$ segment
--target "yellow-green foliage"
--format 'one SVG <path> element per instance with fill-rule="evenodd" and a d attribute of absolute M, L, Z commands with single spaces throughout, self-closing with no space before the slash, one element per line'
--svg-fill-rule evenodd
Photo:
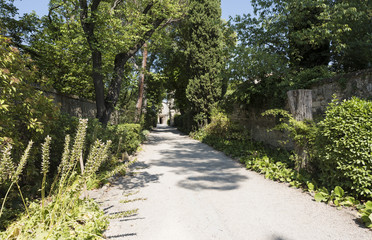
<path fill-rule="evenodd" d="M 82 194 L 85 196 L 86 184 L 89 180 L 95 177 L 95 174 L 104 161 L 108 158 L 110 145 L 110 141 L 104 143 L 97 140 L 90 152 L 86 161 L 82 159 L 84 148 L 87 124 L 87 120 L 80 120 L 74 143 L 71 150 L 69 145 L 70 141 L 69 135 L 65 140 L 65 147 L 58 170 L 58 174 L 55 178 L 48 197 L 45 196 L 45 185 L 49 163 L 49 150 L 51 138 L 47 137 L 45 142 L 42 147 L 42 169 L 43 175 L 41 192 L 42 192 L 41 204 L 38 200 L 26 205 L 24 200 L 26 212 L 22 214 L 20 218 L 8 227 L 6 231 L 0 233 L 1 239 L 92 239 L 101 238 L 102 232 L 107 225 L 107 219 L 97 205 L 93 201 L 81 198 Z M 30 143 L 17 169 L 13 167 L 9 177 L 12 179 L 9 189 L 15 184 L 19 187 L 17 183 L 18 178 L 26 161 L 31 144 Z M 0 166 L 5 166 L 5 160 L 12 159 L 8 150 L 4 150 L 2 158 L 0 162 Z M 2 206 L 0 214 L 0 219 L 2 216 L 4 205 L 6 197 L 2 201 Z M 79 163 L 84 164 L 84 172 L 80 167 Z M 23 200 L 22 192 L 18 191 Z"/>
<path fill-rule="evenodd" d="M 306 121 L 299 121 L 295 120 L 291 114 L 287 111 L 282 109 L 271 109 L 266 111 L 261 115 L 266 116 L 270 115 L 275 116 L 279 116 L 280 124 L 276 125 L 272 130 L 283 130 L 288 132 L 291 139 L 297 144 L 309 149 L 313 145 L 314 139 L 316 132 L 316 127 L 314 122 L 308 120 Z"/>
<path fill-rule="evenodd" d="M 365 198 L 372 199 L 372 102 L 355 98 L 341 102 L 334 100 L 327 109 L 325 119 L 318 123 L 319 128 L 316 140 L 316 147 L 317 153 L 316 164 L 320 173 L 320 179 L 324 185 L 332 188 L 337 185 L 341 187 L 360 198 Z"/>
<path fill-rule="evenodd" d="M 108 224 L 107 218 L 99 207 L 97 203 L 90 199 L 83 199 L 75 198 L 69 209 L 60 208 L 57 204 L 70 202 L 72 197 L 69 191 L 57 201 L 53 198 L 46 207 L 45 211 L 49 213 L 53 211 L 55 215 L 53 220 L 51 214 L 48 214 L 45 219 L 42 219 L 40 213 L 42 210 L 39 202 L 32 202 L 29 207 L 30 215 L 24 214 L 19 218 L 19 220 L 10 225 L 5 232 L 0 232 L 0 239 L 7 239 L 11 240 L 20 239 L 33 239 L 37 240 L 52 239 L 103 239 L 102 234 L 103 230 L 107 228 Z M 55 209 L 65 212 L 57 212 Z M 52 220 L 54 224 L 50 224 Z"/>
<path fill-rule="evenodd" d="M 249 140 L 249 134 L 247 130 L 245 128 L 234 122 L 228 117 L 226 113 L 214 109 L 212 112 L 211 117 L 211 123 L 204 127 L 202 131 L 199 131 L 205 133 L 219 137 L 224 137 L 225 139 L 234 140 Z"/>
<path fill-rule="evenodd" d="M 21 55 L 18 50 L 10 45 L 10 40 L 0 35 L 0 147 L 9 142 L 17 148 L 24 147 L 33 135 L 33 139 L 43 138 L 42 133 L 49 130 L 50 126 L 46 123 L 56 118 L 59 111 L 57 107 L 53 104 L 52 100 L 43 95 L 41 91 L 39 91 L 32 87 L 32 83 L 38 78 L 36 69 L 32 64 L 31 60 L 25 55 Z"/>
<path fill-rule="evenodd" d="M 113 150 L 117 152 L 118 153 L 126 152 L 129 154 L 131 154 L 135 152 L 141 143 L 143 141 L 144 137 L 142 133 L 142 129 L 140 124 L 118 124 L 120 125 L 111 126 L 109 127 L 111 132 L 113 133 Z"/>

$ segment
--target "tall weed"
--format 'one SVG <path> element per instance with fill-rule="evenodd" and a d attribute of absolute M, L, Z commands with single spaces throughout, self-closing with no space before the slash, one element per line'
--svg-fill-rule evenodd
<path fill-rule="evenodd" d="M 49 167 L 49 158 L 51 138 L 47 137 L 42 147 L 42 172 L 43 176 L 41 194 L 41 203 L 37 201 L 32 202 L 29 207 L 25 206 L 28 211 L 28 213 L 21 216 L 19 220 L 9 226 L 5 232 L 0 233 L 0 238 L 13 239 L 76 239 L 99 238 L 103 230 L 107 225 L 107 220 L 99 209 L 96 203 L 91 200 L 82 197 L 83 183 L 92 178 L 103 162 L 107 160 L 111 142 L 102 143 L 98 139 L 92 148 L 88 158 L 84 164 L 85 171 L 79 170 L 78 164 L 83 154 L 87 124 L 87 120 L 80 120 L 72 150 L 69 149 L 70 137 L 66 135 L 64 151 L 58 169 L 59 174 L 57 175 L 48 198 L 46 198 L 45 189 L 47 174 Z M 31 142 L 16 169 L 7 163 L 11 160 L 9 147 L 3 150 L 3 157 L 0 165 L 2 169 L 10 169 L 11 186 L 17 182 L 27 159 L 28 152 L 33 144 Z M 6 197 L 3 201 L 3 207 L 6 200 Z"/>

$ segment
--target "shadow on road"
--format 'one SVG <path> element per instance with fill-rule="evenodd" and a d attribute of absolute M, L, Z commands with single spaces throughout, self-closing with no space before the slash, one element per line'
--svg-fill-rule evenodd
<path fill-rule="evenodd" d="M 142 162 L 135 162 L 131 167 L 133 170 L 129 175 L 118 179 L 116 183 L 115 184 L 123 187 L 123 189 L 128 189 L 128 190 L 141 188 L 147 186 L 149 183 L 154 182 L 158 182 L 160 177 L 164 174 L 152 174 L 147 171 L 143 171 L 137 172 L 136 170 L 149 168 L 149 165 L 146 164 Z"/>
<path fill-rule="evenodd" d="M 168 170 L 179 175 L 185 176 L 185 179 L 179 181 L 178 186 L 191 190 L 198 191 L 206 189 L 227 191 L 239 188 L 239 183 L 248 179 L 247 176 L 239 173 L 240 165 L 224 155 L 204 144 L 190 139 L 173 128 L 172 128 L 162 126 L 157 128 L 153 134 L 149 144 L 158 144 L 158 145 L 166 143 L 168 148 L 164 149 L 164 148 L 159 149 L 161 156 L 160 160 L 153 161 L 151 164 L 157 166 L 171 168 Z"/>

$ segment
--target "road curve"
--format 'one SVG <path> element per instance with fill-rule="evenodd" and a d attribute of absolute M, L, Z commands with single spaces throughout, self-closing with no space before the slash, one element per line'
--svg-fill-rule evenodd
<path fill-rule="evenodd" d="M 231 239 L 238 240 L 349 240 L 372 240 L 372 231 L 363 227 L 357 223 L 356 213 L 348 210 L 340 210 L 322 203 L 315 202 L 312 197 L 298 189 L 289 188 L 287 184 L 274 182 L 266 179 L 261 175 L 247 170 L 240 164 L 234 161 L 220 152 L 214 150 L 208 146 L 181 134 L 173 128 L 160 126 L 151 133 L 149 139 L 138 156 L 138 161 L 134 167 L 132 176 L 127 176 L 119 179 L 110 186 L 91 192 L 91 196 L 101 203 L 102 207 L 108 215 L 139 208 L 137 214 L 112 220 L 108 229 L 105 234 L 108 239 L 174 240 L 203 240 L 216 239 L 227 240 Z"/>

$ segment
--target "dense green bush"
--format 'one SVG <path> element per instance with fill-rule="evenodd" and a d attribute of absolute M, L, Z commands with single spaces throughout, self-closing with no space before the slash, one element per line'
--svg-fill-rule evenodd
<path fill-rule="evenodd" d="M 186 113 L 179 115 L 180 114 L 175 114 L 174 119 L 174 126 L 178 128 L 177 129 L 185 133 L 190 133 L 192 129 L 193 122 L 191 113 Z"/>
<path fill-rule="evenodd" d="M 33 87 L 33 83 L 35 83 L 37 78 L 42 85 L 45 79 L 40 79 L 36 68 L 32 65 L 31 61 L 27 55 L 22 55 L 17 48 L 12 47 L 9 39 L 0 35 L 0 127 L 0 149 L 9 143 L 13 145 L 15 149 L 24 149 L 31 138 L 32 137 L 35 142 L 44 140 L 45 134 L 49 132 L 52 127 L 49 123 L 57 118 L 59 111 L 51 99 L 45 96 L 43 92 Z M 21 150 L 20 152 L 13 153 L 14 156 L 18 157 L 22 154 Z"/>
<path fill-rule="evenodd" d="M 143 138 L 142 129 L 140 124 L 118 124 L 120 125 L 112 126 L 108 126 L 109 130 L 115 133 L 113 137 L 113 150 L 117 153 L 128 152 L 126 153 L 131 154 L 136 151 L 143 140 Z"/>
<path fill-rule="evenodd" d="M 182 118 L 180 114 L 175 114 L 174 117 L 174 125 L 175 127 L 179 127 L 182 126 Z"/>
<path fill-rule="evenodd" d="M 372 199 L 372 102 L 363 100 L 356 98 L 349 100 L 345 100 L 341 102 L 334 100 L 327 109 L 325 119 L 318 123 L 318 132 L 316 142 L 317 157 L 315 163 L 318 169 L 321 182 L 326 186 L 332 188 L 338 185 L 357 196 Z"/>

